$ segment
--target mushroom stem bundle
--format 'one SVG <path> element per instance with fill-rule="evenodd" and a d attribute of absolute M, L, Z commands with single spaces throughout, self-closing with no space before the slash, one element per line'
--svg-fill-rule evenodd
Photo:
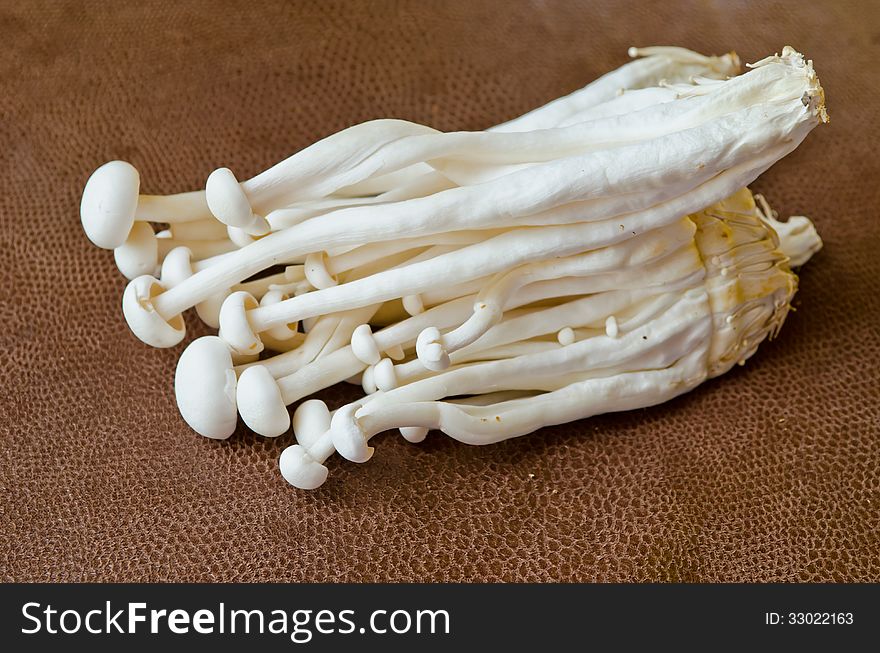
<path fill-rule="evenodd" d="M 746 188 L 761 173 L 798 146 L 815 126 L 827 120 L 823 91 L 810 62 L 789 46 L 740 72 L 737 56 L 708 57 L 679 48 L 662 47 L 631 51 L 639 58 L 564 98 L 483 132 L 444 132 L 401 120 L 376 120 L 351 127 L 316 143 L 241 184 L 227 167 L 214 170 L 203 191 L 162 200 L 138 197 L 137 171 L 117 161 L 90 179 L 83 198 L 83 227 L 98 245 L 115 247 L 119 268 L 132 278 L 123 295 L 123 314 L 136 337 L 155 347 L 173 347 L 185 337 L 182 313 L 192 307 L 219 333 L 192 341 L 180 357 L 174 388 L 185 421 L 204 437 L 228 439 L 239 419 L 258 434 L 278 438 L 293 428 L 296 439 L 279 460 L 283 477 L 298 488 L 314 489 L 327 479 L 326 460 L 335 452 L 356 463 L 372 457 L 371 437 L 392 428 L 417 443 L 433 428 L 469 444 L 489 444 L 564 421 L 661 403 L 744 361 L 782 326 L 797 284 L 790 267 L 804 264 L 822 245 L 810 220 L 799 216 L 780 223 L 764 199 Z M 306 400 L 290 415 L 287 407 L 341 380 L 360 383 L 367 395 L 334 411 L 318 400 Z M 157 238 L 147 221 L 150 205 L 172 226 Z M 258 359 L 266 348 L 281 353 Z"/>
<path fill-rule="evenodd" d="M 566 344 L 543 341 L 547 346 L 498 358 L 473 350 L 471 359 L 437 372 L 426 368 L 409 380 L 397 373 L 394 385 L 337 410 L 319 426 L 309 419 L 305 444 L 297 431 L 297 443 L 283 452 L 280 467 L 285 478 L 295 486 L 310 490 L 324 482 L 328 472 L 323 463 L 335 450 L 353 462 L 366 462 L 374 451 L 367 443 L 373 435 L 396 427 L 407 438 L 436 428 L 467 444 L 487 444 L 531 432 L 535 429 L 601 413 L 650 406 L 678 395 L 750 358 L 762 340 L 777 333 L 785 319 L 798 281 L 787 261 L 817 250 L 821 243 L 813 228 L 803 231 L 811 236 L 780 241 L 772 226 L 772 218 L 759 211 L 748 189 L 742 191 L 685 219 L 694 227 L 680 270 L 670 276 L 678 278 L 651 287 L 658 277 L 646 273 L 640 289 L 588 292 L 566 316 L 568 325 L 595 327 L 604 323 L 604 330 L 594 328 Z M 537 308 L 513 318 L 505 334 L 492 332 L 506 323 L 491 327 L 475 344 L 486 338 L 488 350 L 501 343 L 557 329 L 566 304 L 550 308 Z M 444 400 L 451 396 L 486 394 L 514 390 L 540 391 L 521 398 L 469 405 Z M 294 416 L 294 428 L 305 421 Z M 328 367 L 317 360 L 312 366 Z"/>

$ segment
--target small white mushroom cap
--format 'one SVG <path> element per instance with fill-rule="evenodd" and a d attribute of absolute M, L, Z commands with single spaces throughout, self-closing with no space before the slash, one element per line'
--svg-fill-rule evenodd
<path fill-rule="evenodd" d="M 152 227 L 147 222 L 135 222 L 132 227 L 128 236 L 124 243 L 114 249 L 114 259 L 119 270 L 129 280 L 145 274 L 155 275 L 159 263 L 158 258 L 158 241 Z"/>
<path fill-rule="evenodd" d="M 290 428 L 291 420 L 277 383 L 266 367 L 261 365 L 255 365 L 245 369 L 239 377 L 236 396 L 239 413 L 246 425 L 255 432 L 266 437 L 276 437 L 282 435 Z"/>
<path fill-rule="evenodd" d="M 133 225 L 139 197 L 139 174 L 131 164 L 123 161 L 111 161 L 98 168 L 91 176 L 87 182 L 83 192 L 80 210 L 82 224 L 87 236 L 96 246 L 106 249 L 114 249 L 121 246 L 128 237 Z"/>
<path fill-rule="evenodd" d="M 326 251 L 310 253 L 304 261 L 304 273 L 306 278 L 313 287 L 317 289 L 324 289 L 338 285 L 338 281 L 329 271 L 326 266 L 327 260 Z"/>
<path fill-rule="evenodd" d="M 178 362 L 175 378 L 175 393 L 178 407 L 182 416 L 189 426 L 205 437 L 216 439 L 226 439 L 235 431 L 237 419 L 236 400 L 236 377 L 230 352 L 226 344 L 217 336 L 205 336 L 194 341 L 185 349 Z"/>
<path fill-rule="evenodd" d="M 413 295 L 405 295 L 402 299 L 402 304 L 404 309 L 409 315 L 414 316 L 419 314 L 425 311 L 424 304 L 420 295 L 418 293 Z"/>
<path fill-rule="evenodd" d="M 425 427 L 401 427 L 399 430 L 404 439 L 412 443 L 419 443 L 425 440 L 429 429 Z"/>
<path fill-rule="evenodd" d="M 564 346 L 570 345 L 574 343 L 576 339 L 576 335 L 574 331 L 571 327 L 565 327 L 560 329 L 557 335 L 557 339 L 559 343 Z"/>
<path fill-rule="evenodd" d="M 130 281 L 125 289 L 122 301 L 124 317 L 133 333 L 143 342 L 157 348 L 167 348 L 178 344 L 184 338 L 186 330 L 183 317 L 179 314 L 167 320 L 160 315 L 153 306 L 153 298 L 166 290 L 159 281 L 150 275 L 143 275 Z"/>
<path fill-rule="evenodd" d="M 180 283 L 191 276 L 193 272 L 191 261 L 192 253 L 190 249 L 184 246 L 180 246 L 172 249 L 166 254 L 162 262 L 160 276 L 161 282 L 166 288 L 170 288 Z"/>
<path fill-rule="evenodd" d="M 250 203 L 243 189 L 232 171 L 227 168 L 220 168 L 211 173 L 206 182 L 206 200 L 210 211 L 219 220 L 229 226 L 245 230 L 248 234 L 261 235 L 267 233 L 271 230 L 265 219 L 254 214 Z"/>
<path fill-rule="evenodd" d="M 196 313 L 204 323 L 213 328 L 219 328 L 220 324 L 219 315 L 223 304 L 230 293 L 228 289 L 213 294 L 195 306 Z"/>
<path fill-rule="evenodd" d="M 379 389 L 375 382 L 374 374 L 375 368 L 371 365 L 364 369 L 360 377 L 360 384 L 366 394 L 373 394 Z"/>
<path fill-rule="evenodd" d="M 311 399 L 303 402 L 295 410 L 292 420 L 292 424 L 297 443 L 307 448 L 312 446 L 330 427 L 331 415 L 325 402 L 317 399 Z"/>
<path fill-rule="evenodd" d="M 366 436 L 355 416 L 355 412 L 361 407 L 357 402 L 342 407 L 333 414 L 330 425 L 331 437 L 334 447 L 338 453 L 348 460 L 359 463 L 367 462 L 372 456 L 375 448 L 368 446 Z"/>
<path fill-rule="evenodd" d="M 398 384 L 395 367 L 391 358 L 383 358 L 377 364 L 373 366 L 373 380 L 377 388 L 385 392 L 395 389 Z"/>
<path fill-rule="evenodd" d="M 247 311 L 259 307 L 258 301 L 247 291 L 238 291 L 230 294 L 225 300 L 220 308 L 219 319 L 220 336 L 236 353 L 246 355 L 258 353 L 263 350 L 263 344 L 259 337 L 253 330 L 247 318 Z"/>
<path fill-rule="evenodd" d="M 352 352 L 359 360 L 368 365 L 374 365 L 380 361 L 381 357 L 381 353 L 376 343 L 371 328 L 368 324 L 361 324 L 352 331 L 351 344 Z"/>
<path fill-rule="evenodd" d="M 417 356 L 426 369 L 433 371 L 442 371 L 449 367 L 450 363 L 450 358 L 442 343 L 442 337 L 440 331 L 435 327 L 428 327 L 418 335 L 416 343 L 416 350 Z"/>
<path fill-rule="evenodd" d="M 295 487 L 306 490 L 316 489 L 326 481 L 328 474 L 328 468 L 315 460 L 302 445 L 296 444 L 285 449 L 281 454 L 279 461 L 280 472 L 286 481 Z"/>

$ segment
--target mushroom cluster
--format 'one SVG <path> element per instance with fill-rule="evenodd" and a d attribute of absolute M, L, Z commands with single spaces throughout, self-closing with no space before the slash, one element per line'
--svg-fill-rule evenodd
<path fill-rule="evenodd" d="M 410 442 L 420 442 L 432 428 L 468 444 L 488 444 L 593 414 L 657 405 L 750 358 L 762 340 L 780 330 L 798 282 L 790 267 L 802 265 L 822 244 L 810 220 L 797 216 L 781 223 L 762 197 L 752 195 L 746 185 L 798 145 L 817 124 L 827 121 L 823 92 L 810 61 L 789 47 L 740 71 L 735 53 L 713 58 L 674 46 L 630 50 L 635 60 L 568 95 L 504 124 L 479 132 L 444 132 L 401 120 L 377 120 L 348 127 L 241 183 L 227 167 L 212 172 L 203 191 L 167 196 L 140 195 L 139 172 L 127 162 L 111 161 L 94 172 L 83 191 L 81 215 L 86 235 L 98 247 L 112 249 L 120 271 L 130 280 L 123 294 L 123 314 L 134 335 L 153 347 L 172 347 L 185 339 L 183 312 L 190 308 L 219 333 L 192 341 L 180 356 L 175 379 L 176 400 L 184 420 L 203 437 L 226 439 L 241 419 L 255 433 L 276 438 L 293 430 L 296 441 L 280 457 L 281 475 L 294 486 L 313 490 L 327 480 L 326 460 L 335 452 L 355 463 L 371 459 L 371 436 L 395 428 Z M 363 385 L 364 397 L 334 410 L 309 395 L 343 380 Z"/>

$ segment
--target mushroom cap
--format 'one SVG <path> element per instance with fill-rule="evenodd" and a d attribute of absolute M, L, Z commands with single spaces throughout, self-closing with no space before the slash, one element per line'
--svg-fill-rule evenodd
<path fill-rule="evenodd" d="M 131 164 L 123 161 L 111 161 L 98 168 L 89 178 L 83 191 L 80 209 L 82 225 L 87 236 L 96 246 L 106 249 L 114 249 L 124 244 L 128 237 L 133 225 L 139 197 L 139 174 Z"/>
<path fill-rule="evenodd" d="M 378 387 L 375 382 L 374 371 L 375 373 L 374 366 L 370 365 L 364 369 L 360 377 L 360 385 L 366 394 L 372 394 L 378 391 Z"/>
<path fill-rule="evenodd" d="M 182 341 L 186 331 L 183 316 L 179 314 L 167 320 L 156 311 L 152 299 L 166 290 L 159 281 L 150 275 L 143 275 L 130 281 L 125 289 L 122 300 L 123 314 L 132 332 L 143 342 L 157 348 L 171 347 Z"/>
<path fill-rule="evenodd" d="M 418 358 L 426 369 L 433 371 L 441 371 L 447 369 L 450 364 L 450 359 L 443 342 L 441 332 L 435 327 L 428 327 L 419 334 L 416 341 L 416 352 Z"/>
<path fill-rule="evenodd" d="M 117 267 L 124 276 L 130 280 L 145 274 L 155 274 L 158 266 L 158 242 L 152 227 L 147 222 L 135 222 L 125 242 L 114 250 L 114 257 Z"/>
<path fill-rule="evenodd" d="M 348 460 L 358 463 L 366 462 L 373 456 L 374 448 L 368 446 L 366 436 L 356 419 L 355 412 L 361 407 L 356 402 L 342 407 L 335 412 L 331 420 L 330 428 L 333 445 L 337 452 Z"/>
<path fill-rule="evenodd" d="M 361 324 L 354 329 L 351 338 L 351 346 L 352 352 L 357 359 L 368 365 L 374 365 L 381 360 L 381 353 L 376 343 L 371 329 L 368 324 Z"/>
<path fill-rule="evenodd" d="M 259 305 L 256 299 L 249 293 L 245 291 L 237 291 L 230 294 L 224 301 L 220 309 L 219 318 L 220 337 L 238 354 L 246 355 L 258 353 L 263 350 L 263 344 L 258 334 L 254 332 L 248 320 L 247 311 L 257 308 Z"/>
<path fill-rule="evenodd" d="M 254 214 L 249 200 L 243 188 L 231 170 L 227 168 L 219 168 L 211 173 L 207 179 L 205 199 L 212 214 L 219 220 L 230 227 L 241 229 L 249 235 L 261 236 L 270 232 L 271 228 L 268 222 L 262 217 Z M 235 243 L 239 238 L 246 242 L 245 234 L 236 234 L 230 230 L 229 234 Z"/>
<path fill-rule="evenodd" d="M 280 472 L 286 481 L 295 487 L 306 490 L 315 489 L 324 483 L 328 475 L 328 468 L 315 460 L 303 446 L 296 444 L 285 449 L 281 454 L 279 461 Z"/>
<path fill-rule="evenodd" d="M 276 380 L 264 365 L 255 365 L 244 369 L 238 380 L 237 399 L 238 411 L 246 425 L 255 432 L 266 437 L 276 437 L 285 433 L 290 428 L 291 420 Z"/>
<path fill-rule="evenodd" d="M 233 172 L 227 168 L 220 168 L 213 171 L 209 176 L 206 182 L 206 200 L 210 211 L 218 220 L 230 226 L 241 228 L 248 226 L 252 221 L 253 212 L 249 201 Z"/>
<path fill-rule="evenodd" d="M 178 362 L 175 377 L 175 393 L 178 407 L 183 418 L 192 429 L 206 437 L 216 439 L 226 439 L 235 431 L 237 419 L 236 400 L 236 376 L 228 346 L 217 336 L 205 336 L 195 340 L 184 350 Z"/>
<path fill-rule="evenodd" d="M 327 260 L 327 255 L 324 251 L 309 253 L 304 262 L 304 273 L 306 278 L 313 287 L 317 289 L 325 289 L 338 285 L 338 281 L 329 271 L 326 266 Z"/>
<path fill-rule="evenodd" d="M 223 304 L 229 294 L 229 290 L 224 290 L 213 294 L 195 306 L 196 313 L 205 324 L 213 328 L 219 328 L 220 324 L 219 315 Z"/>
<path fill-rule="evenodd" d="M 183 245 L 172 249 L 166 254 L 162 262 L 160 276 L 161 283 L 167 288 L 174 287 L 192 275 L 193 271 L 191 262 L 192 254 L 191 250 Z"/>
<path fill-rule="evenodd" d="M 391 358 L 383 358 L 377 364 L 373 366 L 373 381 L 378 389 L 387 392 L 396 388 L 398 384 L 395 367 Z"/>
<path fill-rule="evenodd" d="M 429 429 L 425 427 L 400 427 L 399 431 L 406 440 L 412 443 L 419 443 L 425 440 Z"/>
<path fill-rule="evenodd" d="M 292 424 L 297 443 L 305 447 L 310 447 L 329 429 L 331 418 L 329 410 L 325 402 L 318 399 L 312 399 L 302 402 L 295 411 L 292 420 Z"/>

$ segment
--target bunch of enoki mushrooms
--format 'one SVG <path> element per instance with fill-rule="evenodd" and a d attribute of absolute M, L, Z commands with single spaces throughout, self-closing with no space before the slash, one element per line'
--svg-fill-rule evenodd
<path fill-rule="evenodd" d="M 179 358 L 175 383 L 177 404 L 186 423 L 203 436 L 224 440 L 234 433 L 239 418 L 252 430 L 267 437 L 296 436 L 280 457 L 280 471 L 289 484 L 314 489 L 327 479 L 326 461 L 335 451 L 350 461 L 365 462 L 372 457 L 371 436 L 396 428 L 409 442 L 420 442 L 432 428 L 468 444 L 489 444 L 563 422 L 662 403 L 743 362 L 783 324 L 798 282 L 790 268 L 802 265 L 822 244 L 810 220 L 796 215 L 783 223 L 746 185 L 795 148 L 818 123 L 827 121 L 823 92 L 811 63 L 791 47 L 740 70 L 737 55 L 706 56 L 674 46 L 631 49 L 632 61 L 569 95 L 487 131 L 446 133 L 402 120 L 374 120 L 335 133 L 244 182 L 225 167 L 211 173 L 204 190 L 168 196 L 141 195 L 139 173 L 128 163 L 113 160 L 93 172 L 82 195 L 81 216 L 86 235 L 99 247 L 113 250 L 118 269 L 130 280 L 123 294 L 123 315 L 137 338 L 154 347 L 174 347 L 186 336 L 182 313 L 190 308 L 219 333 L 191 341 Z M 334 410 L 309 395 L 343 380 L 363 386 L 364 397 Z"/>

